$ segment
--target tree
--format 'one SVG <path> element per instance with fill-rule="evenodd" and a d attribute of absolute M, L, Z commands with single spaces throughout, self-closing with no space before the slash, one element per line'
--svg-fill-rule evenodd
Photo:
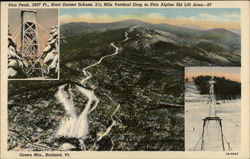
<path fill-rule="evenodd" d="M 51 35 L 45 48 L 42 55 L 41 59 L 43 59 L 43 63 L 42 67 L 44 75 L 48 77 L 56 78 L 58 77 L 59 67 L 58 58 L 59 60 L 58 45 L 58 26 L 53 26 L 55 27 L 51 27 L 51 30 L 49 34 Z"/>
<path fill-rule="evenodd" d="M 241 94 L 241 84 L 238 82 L 227 79 L 224 77 L 214 77 L 214 78 L 216 82 L 214 86 L 214 90 L 216 97 L 217 100 L 228 100 L 240 98 Z M 208 94 L 209 92 L 209 85 L 208 81 L 210 80 L 211 76 L 197 76 L 194 80 L 195 84 L 197 88 L 200 92 L 200 94 Z"/>
<path fill-rule="evenodd" d="M 9 32 L 8 34 L 8 77 L 11 78 L 26 78 L 25 69 L 26 71 L 27 65 L 23 62 L 23 58 L 19 54 L 17 48 L 16 50 L 16 45 L 13 39 L 11 34 Z"/>

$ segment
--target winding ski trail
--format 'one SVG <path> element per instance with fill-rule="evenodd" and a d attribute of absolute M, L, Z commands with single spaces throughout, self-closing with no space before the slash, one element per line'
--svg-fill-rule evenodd
<path fill-rule="evenodd" d="M 63 136 L 68 137 L 72 137 L 81 139 L 85 139 L 89 132 L 89 128 L 88 115 L 89 114 L 97 107 L 100 100 L 95 94 L 94 90 L 90 90 L 80 86 L 76 85 L 76 87 L 80 93 L 88 99 L 87 103 L 86 103 L 84 108 L 78 117 L 72 98 L 72 91 L 70 86 L 67 93 L 66 89 L 65 88 L 67 84 L 63 85 L 58 88 L 58 92 L 56 93 L 56 97 L 60 103 L 64 106 L 66 113 L 56 133 L 57 138 L 58 137 Z M 101 63 L 103 59 L 113 56 L 119 53 L 119 47 L 118 47 L 113 43 L 115 42 L 111 42 L 110 44 L 115 50 L 112 54 L 106 55 L 102 57 L 96 62 L 82 69 L 82 71 L 85 77 L 80 81 L 81 85 L 85 85 L 89 79 L 90 80 L 94 76 L 87 70 Z M 97 141 L 101 140 L 104 136 L 108 135 L 112 128 L 112 127 L 116 125 L 116 122 L 113 117 L 116 114 L 120 107 L 120 105 L 118 105 L 114 111 L 111 116 L 112 123 L 107 129 L 104 133 L 99 133 L 98 138 L 97 136 Z M 127 41 L 129 39 L 127 31 L 123 33 L 125 38 L 123 42 Z M 82 140 L 81 144 L 84 149 L 86 149 L 83 141 Z M 131 31 L 131 27 L 129 31 L 130 33 Z"/>

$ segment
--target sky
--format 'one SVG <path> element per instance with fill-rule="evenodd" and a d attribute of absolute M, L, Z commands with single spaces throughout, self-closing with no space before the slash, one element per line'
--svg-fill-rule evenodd
<path fill-rule="evenodd" d="M 38 32 L 39 40 L 43 43 L 40 48 L 39 50 L 41 51 L 45 48 L 44 47 L 43 45 L 46 45 L 50 36 L 45 30 L 50 31 L 50 27 L 53 26 L 58 25 L 58 10 L 56 9 L 32 9 L 36 11 L 36 17 L 37 23 L 39 23 L 42 27 L 39 26 L 38 28 Z M 21 25 L 21 9 L 14 9 L 9 9 L 8 16 L 8 20 L 9 30 L 13 37 L 15 41 L 19 48 L 20 38 L 21 40 L 21 30 L 19 26 Z M 31 10 L 31 9 L 27 9 L 27 10 Z M 24 9 L 22 9 L 22 10 L 26 10 Z M 42 28 L 43 26 L 43 30 Z"/>
<path fill-rule="evenodd" d="M 196 26 L 204 28 L 227 28 L 240 29 L 240 8 L 166 8 L 130 8 L 81 8 L 75 9 L 68 8 L 66 9 L 60 9 L 60 23 L 79 22 L 104 23 L 109 22 L 113 22 L 131 19 L 135 19 L 151 23 L 158 24 L 162 23 L 176 25 L 187 25 Z"/>
<path fill-rule="evenodd" d="M 240 67 L 185 67 L 185 80 L 187 77 L 190 81 L 191 80 L 193 76 L 194 77 L 201 75 L 208 75 L 220 77 L 224 77 L 231 80 L 240 82 Z"/>

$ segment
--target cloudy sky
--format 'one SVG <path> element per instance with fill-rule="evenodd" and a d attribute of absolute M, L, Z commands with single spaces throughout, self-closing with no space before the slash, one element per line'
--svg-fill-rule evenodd
<path fill-rule="evenodd" d="M 78 22 L 85 22 L 98 23 L 113 22 L 131 19 L 135 19 L 151 23 L 159 24 L 160 23 L 170 24 L 177 25 L 187 25 L 196 26 L 204 28 L 229 28 L 240 29 L 240 9 L 236 8 L 166 8 L 143 8 L 139 9 L 135 8 L 104 8 L 100 9 L 94 8 L 83 8 L 73 9 L 69 8 L 67 9 L 60 9 L 60 19 L 61 23 Z"/>
<path fill-rule="evenodd" d="M 193 76 L 194 77 L 201 75 L 208 75 L 220 77 L 226 77 L 224 78 L 229 79 L 235 81 L 239 81 L 240 83 L 240 67 L 185 67 L 185 78 L 189 78 L 187 79 L 191 80 Z"/>

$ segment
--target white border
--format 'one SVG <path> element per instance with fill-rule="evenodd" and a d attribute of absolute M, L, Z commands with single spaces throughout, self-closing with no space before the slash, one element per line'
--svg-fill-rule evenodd
<path fill-rule="evenodd" d="M 173 151 L 161 151 L 157 152 L 153 151 L 151 152 L 147 151 L 109 152 L 92 152 L 94 151 L 78 152 L 74 151 L 68 152 L 71 156 L 66 158 L 106 158 L 110 159 L 125 158 L 123 159 L 132 158 L 155 158 L 153 159 L 162 158 L 193 158 L 191 159 L 200 158 L 238 158 L 245 159 L 249 158 L 249 93 L 250 89 L 249 84 L 249 68 L 250 70 L 249 61 L 250 61 L 249 54 L 249 1 L 208 1 L 214 4 L 213 5 L 212 8 L 241 8 L 241 27 L 242 31 L 241 56 L 242 63 L 241 74 L 242 89 L 241 124 L 241 151 L 237 151 L 238 155 L 226 155 L 226 151 L 224 152 L 195 152 L 187 151 L 183 152 Z M 1 33 L 5 36 L 1 36 L 1 103 L 1 158 L 27 158 L 18 156 L 22 152 L 10 151 L 6 151 L 7 147 L 7 91 L 7 82 L 8 80 L 6 75 L 7 65 L 7 61 L 4 59 L 7 59 L 7 48 L 5 47 L 7 43 L 7 38 L 5 37 L 7 34 L 7 30 L 5 25 L 7 22 L 6 20 L 8 13 L 6 14 L 7 7 L 8 2 L 1 2 Z M 148 1 L 136 1 L 136 3 L 151 3 Z M 98 2 L 82 1 L 80 3 L 96 3 Z M 38 152 L 45 156 L 45 154 L 50 152 Z M 74 1 L 67 2 L 65 1 L 62 3 L 74 3 Z M 188 1 L 191 3 L 200 2 L 198 1 Z M 125 7 L 109 7 L 112 8 L 127 8 Z M 58 153 L 65 153 L 65 152 L 54 151 Z M 49 4 L 53 2 L 51 2 L 43 2 Z M 97 3 L 104 3 L 104 1 L 99 2 Z M 132 3 L 135 1 L 127 1 Z M 11 2 L 14 3 L 21 3 L 19 2 Z M 116 3 L 113 1 L 109 3 Z M 167 2 L 165 1 L 158 1 L 161 2 Z M 56 7 L 49 7 L 52 8 L 58 8 Z M 76 8 L 74 7 L 67 7 L 70 8 Z M 94 7 L 87 7 L 90 8 L 96 8 Z M 160 8 L 166 8 L 164 7 L 157 7 Z M 174 7 L 177 8 L 183 8 L 181 7 Z M 181 2 L 180 0 L 175 2 Z M 32 157 L 35 158 L 40 158 L 38 157 Z M 157 1 L 153 1 L 154 3 Z"/>

